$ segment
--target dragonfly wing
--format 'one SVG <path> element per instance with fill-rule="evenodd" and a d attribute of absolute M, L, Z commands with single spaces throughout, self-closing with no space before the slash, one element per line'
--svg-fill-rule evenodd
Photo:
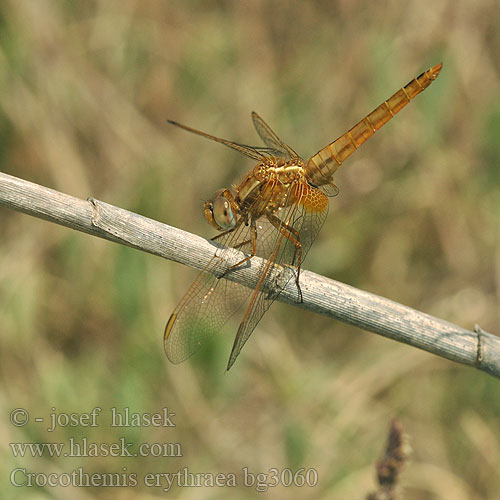
<path fill-rule="evenodd" d="M 227 321 L 246 301 L 253 290 L 242 285 L 216 277 L 222 275 L 228 269 L 227 258 L 228 252 L 233 252 L 233 248 L 220 248 L 209 263 L 193 283 L 172 314 L 165 329 L 164 342 L 165 351 L 169 360 L 174 363 L 180 363 L 188 358 L 198 350 L 207 340 L 220 330 Z M 250 229 L 242 223 L 234 232 L 230 233 L 220 241 L 224 247 L 239 245 L 239 250 L 250 253 Z"/>
<path fill-rule="evenodd" d="M 300 197 L 294 205 L 276 215 L 280 222 L 277 226 L 268 222 L 265 228 L 263 220 L 259 219 L 257 226 L 258 245 L 262 245 L 258 252 L 266 255 L 266 260 L 257 285 L 251 297 L 244 316 L 237 333 L 228 363 L 227 370 L 231 368 L 242 349 L 260 320 L 264 314 L 292 278 L 296 278 L 297 268 L 292 266 L 302 265 L 306 255 L 323 224 L 328 211 L 328 202 L 325 196 L 317 189 L 308 185 L 304 195 Z M 275 280 L 271 290 L 263 289 L 265 279 L 270 273 L 275 274 Z M 302 252 L 300 263 L 298 256 L 296 241 L 300 241 Z M 313 201 L 320 198 L 321 203 L 314 206 Z"/>
<path fill-rule="evenodd" d="M 254 147 L 234 142 L 214 136 L 190 127 L 171 120 L 166 120 L 171 124 L 187 131 L 222 144 L 235 150 L 251 158 L 260 162 L 265 160 L 269 156 L 270 152 L 267 150 L 270 148 L 262 148 Z"/>
<path fill-rule="evenodd" d="M 338 195 L 339 193 L 339 188 L 332 182 L 329 183 L 321 186 L 318 188 L 325 193 L 328 197 L 333 197 Z"/>
<path fill-rule="evenodd" d="M 299 159 L 299 156 L 292 148 L 282 141 L 266 122 L 254 110 L 252 113 L 252 119 L 257 132 L 263 141 L 268 147 L 273 148 L 281 152 L 281 156 L 282 156 L 288 159 Z"/>
<path fill-rule="evenodd" d="M 286 158 L 288 157 L 287 153 L 280 149 L 278 149 L 271 147 L 253 147 L 253 149 L 266 156 L 276 158 Z"/>
<path fill-rule="evenodd" d="M 244 319 L 240 325 L 233 345 L 227 367 L 227 371 L 232 367 L 243 347 L 251 335 L 260 320 L 264 314 L 269 308 L 283 288 L 277 288 L 275 292 L 267 294 L 259 290 L 254 291 Z"/>
<path fill-rule="evenodd" d="M 319 190 L 306 183 L 302 190 L 308 191 L 296 199 L 298 201 L 286 209 L 278 210 L 273 223 L 265 218 L 258 219 L 253 226 L 241 223 L 233 232 L 227 234 L 221 241 L 224 248 L 218 250 L 207 266 L 199 275 L 172 314 L 165 329 L 164 343 L 167 356 L 172 363 L 179 363 L 190 357 L 212 336 L 219 331 L 233 313 L 249 300 L 244 316 L 234 343 L 228 366 L 230 368 L 263 315 L 281 292 L 291 278 L 296 276 L 297 269 L 293 265 L 301 264 L 326 217 L 328 202 L 314 205 L 316 199 L 326 198 Z M 228 252 L 234 252 L 233 246 L 247 254 L 251 254 L 252 246 L 252 226 L 256 231 L 256 255 L 264 258 L 258 271 L 259 280 L 255 290 L 217 276 L 223 275 L 228 269 Z M 272 272 L 277 277 L 270 290 L 263 290 L 264 280 Z M 302 242 L 302 258 L 299 262 L 296 241 Z M 287 194 L 290 200 L 297 186 L 293 185 Z"/>

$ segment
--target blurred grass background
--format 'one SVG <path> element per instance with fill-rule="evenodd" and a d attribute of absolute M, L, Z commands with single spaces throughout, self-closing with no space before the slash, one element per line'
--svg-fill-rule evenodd
<path fill-rule="evenodd" d="M 218 188 L 239 181 L 252 166 L 252 162 L 222 147 L 167 126 L 167 117 L 239 142 L 258 144 L 249 113 L 256 109 L 288 143 L 306 158 L 337 137 L 399 88 L 435 63 L 445 63 L 439 79 L 350 159 L 337 173 L 341 195 L 331 201 L 329 217 L 304 267 L 464 326 L 499 332 L 500 250 L 500 8 L 496 0 L 379 2 L 349 1 L 286 2 L 282 1 L 210 2 L 5 0 L 0 5 L 0 170 L 82 198 L 91 196 L 207 237 L 215 235 L 203 219 L 201 204 Z M 163 353 L 162 334 L 166 319 L 197 273 L 191 269 L 2 208 L 0 212 L 0 380 L 1 489 L 6 498 L 143 499 L 165 496 L 161 488 L 12 488 L 8 475 L 17 466 L 32 472 L 68 472 L 82 465 L 86 472 L 136 472 L 140 480 L 147 472 L 174 472 L 187 466 L 191 472 L 236 473 L 241 484 L 241 468 L 264 473 L 270 468 L 316 468 L 320 482 L 315 488 L 270 488 L 267 498 L 361 498 L 374 488 L 374 463 L 383 450 L 390 416 L 399 415 L 414 450 L 402 478 L 406 499 L 500 499 L 500 398 L 498 381 L 483 374 L 340 323 L 277 303 L 265 316 L 229 374 L 223 373 L 238 321 L 231 323 L 205 350 L 180 366 L 169 365 Z M 89 441 L 180 442 L 183 458 L 13 458 L 7 442 L 64 442 L 71 436 L 88 437 Z M 175 413 L 176 428 L 109 428 L 107 415 L 111 406 L 152 413 L 166 406 Z M 100 428 L 61 428 L 50 434 L 33 419 L 51 412 L 89 412 L 97 405 L 104 411 Z M 261 494 L 242 486 L 235 488 L 177 488 L 167 494 L 172 498 L 253 498 Z M 18 406 L 30 410 L 32 422 L 17 429 L 9 423 L 9 412 Z"/>

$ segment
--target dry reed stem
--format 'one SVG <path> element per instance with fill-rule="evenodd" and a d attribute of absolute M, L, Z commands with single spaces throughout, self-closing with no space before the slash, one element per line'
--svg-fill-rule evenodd
<path fill-rule="evenodd" d="M 303 297 L 302 304 L 297 299 L 297 287 L 291 279 L 277 300 L 323 314 L 361 328 L 413 346 L 461 364 L 471 366 L 500 378 L 500 338 L 484 331 L 477 326 L 471 331 L 390 300 L 305 270 L 300 274 L 300 284 Z M 119 243 L 202 270 L 212 258 L 216 245 L 211 241 L 128 211 L 91 198 L 85 201 L 0 172 L 0 205 L 93 235 Z M 248 266 L 237 269 L 226 278 L 251 287 L 258 281 L 258 258 L 254 257 Z M 271 289 L 278 273 L 273 273 L 264 284 L 264 289 Z M 241 261 L 241 254 L 235 250 L 228 265 Z"/>

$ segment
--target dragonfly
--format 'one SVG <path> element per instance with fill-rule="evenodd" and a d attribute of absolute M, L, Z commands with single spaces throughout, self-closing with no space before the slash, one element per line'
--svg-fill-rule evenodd
<path fill-rule="evenodd" d="M 211 239 L 218 244 L 214 255 L 189 288 L 169 318 L 164 333 L 164 347 L 168 359 L 175 364 L 183 362 L 201 348 L 228 320 L 238 310 L 243 309 L 243 316 L 234 340 L 227 366 L 230 369 L 262 317 L 290 280 L 295 277 L 299 300 L 303 300 L 298 278 L 303 262 L 327 215 L 330 198 L 340 193 L 334 182 L 334 175 L 339 166 L 379 129 L 433 82 L 438 76 L 442 67 L 442 62 L 427 70 L 400 89 L 345 133 L 305 161 L 290 146 L 283 142 L 263 119 L 254 111 L 251 116 L 256 130 L 265 146 L 254 147 L 219 138 L 170 120 L 172 125 L 230 147 L 257 162 L 256 166 L 233 189 L 221 188 L 203 207 L 205 218 L 220 233 Z M 255 286 L 251 288 L 224 278 L 234 270 L 246 265 L 253 259 L 258 262 L 258 279 Z M 271 273 L 281 271 L 285 278 L 275 282 L 271 290 L 265 286 L 266 279 Z M 239 250 L 244 255 L 237 264 L 229 265 L 230 253 Z"/>

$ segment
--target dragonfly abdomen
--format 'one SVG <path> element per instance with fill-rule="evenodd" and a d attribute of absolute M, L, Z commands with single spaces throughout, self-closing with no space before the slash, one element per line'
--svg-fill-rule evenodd
<path fill-rule="evenodd" d="M 311 157 L 305 168 L 309 180 L 316 186 L 324 186 L 333 182 L 333 174 L 346 159 L 379 129 L 401 110 L 414 98 L 431 84 L 437 77 L 442 67 L 442 63 L 431 68 L 417 77 L 399 90 L 355 125 L 351 129 Z"/>

